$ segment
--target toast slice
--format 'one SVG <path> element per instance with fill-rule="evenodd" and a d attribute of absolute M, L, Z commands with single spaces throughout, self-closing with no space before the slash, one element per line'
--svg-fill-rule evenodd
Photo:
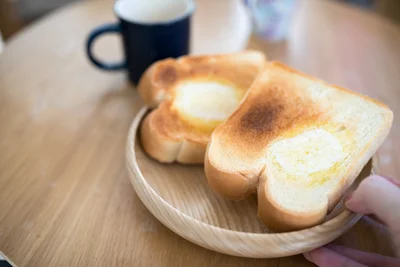
<path fill-rule="evenodd" d="M 161 162 L 203 163 L 207 144 L 212 131 L 232 113 L 238 105 L 246 92 L 264 66 L 266 61 L 264 54 L 256 51 L 245 51 L 240 53 L 209 56 L 185 56 L 178 59 L 165 59 L 150 66 L 141 79 L 138 87 L 139 93 L 147 105 L 156 109 L 150 112 L 143 121 L 140 133 L 142 144 L 146 152 L 152 157 Z"/>
<path fill-rule="evenodd" d="M 271 229 L 278 231 L 287 231 L 305 228 L 315 225 L 324 220 L 327 214 L 336 204 L 344 192 L 352 183 L 387 136 L 392 124 L 393 116 L 392 111 L 385 105 L 375 100 L 336 86 L 329 85 L 318 79 L 308 76 L 277 62 L 269 62 L 259 75 L 234 113 L 213 132 L 208 146 L 205 161 L 205 171 L 208 182 L 213 190 L 230 199 L 238 200 L 258 190 L 258 213 L 262 221 Z"/>

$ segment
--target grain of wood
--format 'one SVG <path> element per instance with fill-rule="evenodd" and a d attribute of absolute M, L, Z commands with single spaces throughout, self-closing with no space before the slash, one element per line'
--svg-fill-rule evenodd
<path fill-rule="evenodd" d="M 0 251 L 18 266 L 257 266 L 312 266 L 301 255 L 273 260 L 239 258 L 216 253 L 191 243 L 164 227 L 144 206 L 132 188 L 125 165 L 125 148 L 129 127 L 142 104 L 134 89 L 127 84 L 124 73 L 105 73 L 94 68 L 85 57 L 83 45 L 89 31 L 99 24 L 114 20 L 111 1 L 83 1 L 55 12 L 11 38 L 0 57 Z M 400 66 L 400 30 L 382 19 L 356 9 L 326 1 L 300 0 L 300 6 L 287 42 L 281 44 L 267 45 L 253 38 L 248 45 L 265 51 L 270 58 L 281 60 L 301 70 L 354 90 L 368 94 L 385 102 L 394 110 L 395 118 L 391 134 L 378 155 L 387 157 L 380 173 L 391 176 L 400 176 L 398 156 L 400 145 L 395 139 L 400 133 L 398 114 L 400 110 L 399 72 Z M 363 219 L 335 242 L 364 250 L 391 255 L 392 251 L 386 230 L 367 220 Z M 118 38 L 106 37 L 95 46 L 95 52 L 111 61 L 121 56 Z M 212 28 L 228 33 L 233 24 L 225 23 Z M 212 16 L 224 14 L 224 10 L 215 9 L 206 14 Z M 208 1 L 199 0 L 199 8 L 206 8 Z M 200 23 L 207 20 L 199 17 L 193 21 Z M 258 231 L 256 224 L 252 224 L 253 230 Z M 227 38 L 223 34 L 214 36 Z M 238 47 L 233 38 L 231 42 Z"/>

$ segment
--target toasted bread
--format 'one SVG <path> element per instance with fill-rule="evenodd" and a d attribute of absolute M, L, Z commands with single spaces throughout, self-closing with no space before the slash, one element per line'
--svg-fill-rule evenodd
<path fill-rule="evenodd" d="M 241 199 L 258 190 L 258 214 L 270 229 L 277 231 L 287 231 L 306 228 L 322 222 L 341 197 L 343 193 L 353 182 L 362 169 L 388 135 L 393 119 L 392 111 L 385 105 L 373 99 L 339 87 L 330 85 L 318 79 L 308 76 L 277 62 L 269 62 L 259 75 L 234 113 L 213 131 L 206 153 L 205 170 L 207 179 L 213 190 L 230 199 Z"/>
<path fill-rule="evenodd" d="M 203 163 L 207 144 L 212 131 L 231 114 L 238 105 L 249 87 L 265 64 L 265 57 L 262 53 L 254 51 L 245 51 L 240 53 L 209 56 L 185 56 L 178 59 L 166 59 L 153 64 L 144 74 L 139 83 L 138 89 L 141 96 L 148 106 L 155 108 L 144 120 L 141 126 L 141 141 L 146 152 L 152 157 L 162 162 Z"/>

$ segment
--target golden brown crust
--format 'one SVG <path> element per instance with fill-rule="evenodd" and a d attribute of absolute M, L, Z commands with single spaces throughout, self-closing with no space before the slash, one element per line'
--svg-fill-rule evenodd
<path fill-rule="evenodd" d="M 235 54 L 215 55 L 184 56 L 177 59 L 168 58 L 154 63 L 145 71 L 138 84 L 138 92 L 147 105 L 154 107 L 163 102 L 169 90 L 173 88 L 173 85 L 183 80 L 215 76 L 222 80 L 232 81 L 240 88 L 248 88 L 255 77 L 255 73 L 258 73 L 261 67 L 260 61 L 265 61 L 265 56 L 259 52 L 249 50 Z M 251 57 L 255 58 L 253 63 Z"/>
<path fill-rule="evenodd" d="M 213 190 L 215 192 L 222 195 L 226 198 L 232 200 L 239 200 L 243 199 L 256 191 L 257 181 L 253 181 L 242 175 L 240 173 L 224 171 L 217 168 L 211 163 L 209 157 L 205 157 L 204 163 L 204 167 L 207 180 L 210 186 Z M 229 186 L 225 185 L 229 184 Z"/>
<path fill-rule="evenodd" d="M 298 230 L 317 225 L 322 222 L 325 218 L 326 214 L 326 210 L 322 209 L 318 213 L 298 214 L 293 212 L 289 212 L 277 205 L 271 197 L 268 190 L 267 184 L 265 179 L 261 179 L 260 185 L 257 191 L 258 199 L 258 214 L 260 219 L 267 225 L 269 229 L 275 232 L 284 232 Z"/>
<path fill-rule="evenodd" d="M 270 62 L 260 74 L 255 81 L 237 109 L 227 120 L 214 130 L 206 152 L 205 167 L 207 179 L 213 190 L 230 199 L 240 199 L 249 192 L 248 188 L 255 188 L 259 182 L 258 193 L 259 217 L 271 228 L 278 231 L 284 231 L 300 229 L 318 224 L 325 218 L 326 214 L 339 200 L 341 195 L 351 184 L 366 163 L 381 144 L 387 135 L 392 123 L 392 113 L 383 103 L 340 87 L 329 85 L 320 80 L 301 73 L 278 62 Z M 266 162 L 268 145 L 278 140 L 293 137 L 311 128 L 328 128 L 332 131 L 341 131 L 349 127 L 349 133 L 346 138 L 354 139 L 354 124 L 365 124 L 365 121 L 351 122 L 342 125 L 343 121 L 333 119 L 347 106 L 339 104 L 351 97 L 349 93 L 358 97 L 356 101 L 350 103 L 359 103 L 363 100 L 385 109 L 375 112 L 384 114 L 384 118 L 376 132 L 376 136 L 370 139 L 364 150 L 359 152 L 357 160 L 347 163 L 346 173 L 339 177 L 335 186 L 326 197 L 326 203 L 316 204 L 312 211 L 308 212 L 303 211 L 298 213 L 283 207 L 273 199 L 268 187 L 268 166 Z M 323 98 L 328 96 L 335 100 Z"/>
<path fill-rule="evenodd" d="M 265 62 L 265 58 L 263 54 L 253 51 L 246 51 L 241 53 L 224 55 L 206 56 L 185 56 L 176 60 L 172 59 L 168 59 L 160 61 L 150 66 L 143 76 L 139 83 L 138 89 L 139 93 L 146 104 L 152 107 L 157 107 L 145 121 L 149 125 L 143 127 L 142 131 L 147 133 L 143 136 L 144 148 L 150 155 L 160 161 L 166 162 L 177 161 L 183 163 L 203 163 L 206 146 L 213 128 L 207 127 L 202 128 L 194 124 L 189 120 L 182 117 L 172 104 L 175 97 L 175 92 L 174 88 L 180 83 L 187 80 L 192 82 L 196 81 L 217 81 L 221 83 L 227 83 L 244 92 L 248 89 L 263 66 Z M 171 150 L 169 145 L 162 145 L 161 142 L 174 143 L 179 143 L 179 152 L 175 153 L 176 146 Z"/>
<path fill-rule="evenodd" d="M 295 74 L 302 76 L 307 79 L 322 83 L 326 85 L 340 90 L 350 94 L 355 95 L 364 99 L 364 100 L 372 102 L 381 107 L 389 109 L 389 107 L 384 103 L 380 101 L 365 95 L 360 94 L 351 90 L 341 87 L 337 85 L 333 85 L 329 84 L 322 80 L 310 75 L 308 75 L 277 61 L 271 61 L 271 64 L 278 67 Z"/>
<path fill-rule="evenodd" d="M 169 58 L 152 64 L 145 72 L 141 78 L 139 82 L 137 87 L 139 94 L 146 104 L 154 108 L 164 101 L 168 90 L 170 86 L 174 84 L 180 77 L 185 75 L 185 70 L 182 65 L 177 65 L 174 59 Z"/>
<path fill-rule="evenodd" d="M 161 162 L 170 163 L 176 161 L 183 163 L 203 163 L 206 146 L 205 142 L 193 142 L 177 135 L 175 135 L 169 131 L 169 126 L 164 124 L 165 116 L 163 117 L 164 103 L 160 105 L 160 109 L 152 110 L 145 118 L 142 123 L 140 130 L 141 143 L 145 151 L 152 157 Z M 169 116 L 166 121 L 168 123 L 179 122 L 181 121 L 176 121 L 175 114 L 167 114 L 172 116 Z M 179 130 L 179 126 L 174 125 L 171 127 L 177 127 Z"/>
<path fill-rule="evenodd" d="M 215 135 L 221 135 L 229 137 L 224 141 L 226 146 L 245 151 L 253 151 L 251 157 L 255 158 L 263 155 L 265 147 L 259 143 L 261 139 L 264 145 L 284 133 L 295 132 L 309 124 L 315 124 L 316 119 L 320 121 L 326 119 L 320 107 L 312 103 L 310 99 L 295 87 L 292 82 L 287 80 L 286 74 L 279 76 L 280 72 L 278 70 L 273 80 L 266 82 L 268 79 L 268 72 L 265 72 L 259 76 L 246 96 L 241 105 L 229 118 L 229 123 L 230 127 L 218 127 L 215 131 Z M 271 65 L 277 64 L 273 62 Z"/>
<path fill-rule="evenodd" d="M 154 118 L 156 114 L 153 110 L 149 115 L 147 115 L 142 123 L 140 130 L 141 143 L 145 151 L 149 154 L 154 158 L 161 162 L 173 162 L 176 158 L 179 152 L 181 144 L 181 140 L 174 140 L 165 135 L 161 132 L 156 129 L 155 121 Z"/>
<path fill-rule="evenodd" d="M 200 164 L 204 162 L 204 157 L 206 149 L 206 145 L 203 143 L 196 143 L 189 140 L 184 140 L 181 147 L 180 151 L 176 159 L 177 162 L 189 164 Z"/>

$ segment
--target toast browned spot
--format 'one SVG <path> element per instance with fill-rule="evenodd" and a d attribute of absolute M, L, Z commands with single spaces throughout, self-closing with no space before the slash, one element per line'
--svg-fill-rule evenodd
<path fill-rule="evenodd" d="M 273 230 L 282 231 L 301 229 L 315 225 L 323 221 L 328 211 L 334 207 L 345 190 L 351 185 L 362 169 L 385 139 L 392 125 L 393 117 L 392 111 L 385 105 L 376 100 L 327 83 L 299 72 L 278 62 L 269 62 L 257 78 L 236 110 L 228 119 L 214 130 L 207 149 L 205 164 L 206 177 L 213 190 L 230 199 L 241 199 L 258 190 L 258 210 L 260 218 Z"/>
<path fill-rule="evenodd" d="M 138 87 L 140 95 L 149 106 L 155 108 L 143 121 L 140 133 L 142 143 L 145 150 L 150 156 L 162 162 L 199 163 L 204 163 L 205 149 L 212 131 L 233 112 L 256 77 L 265 64 L 265 57 L 262 53 L 255 51 L 245 51 L 241 53 L 209 56 L 185 56 L 178 59 L 168 59 L 160 61 L 150 66 L 143 76 Z"/>

